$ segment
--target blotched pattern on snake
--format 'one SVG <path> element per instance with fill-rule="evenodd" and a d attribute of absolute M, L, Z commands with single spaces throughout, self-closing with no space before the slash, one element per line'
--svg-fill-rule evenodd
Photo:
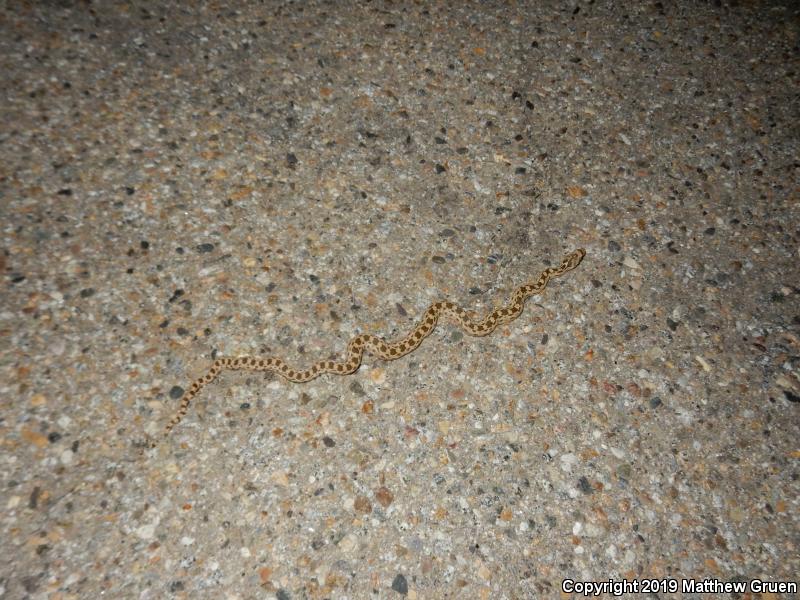
<path fill-rule="evenodd" d="M 550 280 L 576 268 L 585 256 L 585 249 L 577 249 L 565 257 L 558 267 L 545 269 L 535 282 L 526 284 L 515 289 L 508 305 L 494 310 L 478 321 L 471 318 L 465 309 L 449 301 L 440 301 L 433 304 L 427 309 L 418 325 L 405 337 L 398 341 L 388 343 L 382 338 L 369 334 L 359 334 L 348 343 L 346 360 L 342 363 L 324 359 L 303 370 L 293 369 L 279 357 L 260 357 L 246 356 L 217 358 L 205 374 L 193 382 L 183 395 L 177 412 L 164 429 L 163 435 L 167 436 L 187 413 L 191 401 L 202 389 L 213 381 L 224 370 L 274 371 L 291 382 L 301 383 L 310 381 L 325 373 L 344 375 L 353 373 L 359 368 L 365 351 L 387 361 L 399 359 L 413 351 L 431 334 L 440 318 L 445 317 L 459 325 L 470 336 L 485 336 L 491 333 L 500 325 L 516 319 L 521 313 L 526 299 L 542 293 Z"/>

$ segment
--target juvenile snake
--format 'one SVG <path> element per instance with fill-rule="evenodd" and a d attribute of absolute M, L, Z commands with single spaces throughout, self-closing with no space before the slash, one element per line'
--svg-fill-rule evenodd
<path fill-rule="evenodd" d="M 494 310 L 481 320 L 474 321 L 463 308 L 449 301 L 439 301 L 429 306 L 418 325 L 403 339 L 390 343 L 379 337 L 369 334 L 359 334 L 348 343 L 346 360 L 342 363 L 324 359 L 303 370 L 292 369 L 282 358 L 245 356 L 217 358 L 206 373 L 194 381 L 181 397 L 180 405 L 175 415 L 164 428 L 163 434 L 165 438 L 187 413 L 192 399 L 224 370 L 274 371 L 290 382 L 301 383 L 310 381 L 325 373 L 344 375 L 353 373 L 359 368 L 365 351 L 387 361 L 399 359 L 416 349 L 426 337 L 430 335 L 441 317 L 446 317 L 459 325 L 468 335 L 480 337 L 490 334 L 500 325 L 516 319 L 521 313 L 526 299 L 542 293 L 550 280 L 576 268 L 585 256 L 585 249 L 577 249 L 565 257 L 558 267 L 545 269 L 535 282 L 518 287 L 512 294 L 508 305 Z M 155 441 L 148 444 L 154 448 Z"/>

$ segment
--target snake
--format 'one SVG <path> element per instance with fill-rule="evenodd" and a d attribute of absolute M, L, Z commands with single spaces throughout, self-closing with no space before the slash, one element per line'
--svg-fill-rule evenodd
<path fill-rule="evenodd" d="M 348 343 L 345 361 L 321 360 L 303 370 L 293 368 L 279 357 L 235 356 L 237 357 L 217 357 L 205 374 L 194 380 L 181 396 L 179 407 L 172 419 L 164 427 L 162 437 L 166 438 L 185 416 L 193 399 L 225 370 L 272 371 L 292 383 L 303 383 L 311 381 L 324 374 L 348 375 L 357 371 L 361 365 L 364 353 L 367 352 L 385 361 L 396 360 L 414 351 L 434 330 L 440 319 L 445 318 L 459 325 L 467 335 L 481 337 L 491 334 L 500 325 L 514 320 L 522 313 L 525 301 L 532 296 L 542 294 L 551 279 L 558 277 L 576 268 L 587 254 L 583 248 L 579 248 L 566 255 L 558 266 L 545 269 L 534 282 L 515 288 L 507 305 L 495 309 L 479 320 L 473 319 L 465 309 L 450 301 L 438 301 L 430 305 L 414 329 L 402 339 L 392 342 L 371 334 L 363 333 L 352 338 Z M 151 440 L 148 445 L 155 448 L 156 442 Z"/>

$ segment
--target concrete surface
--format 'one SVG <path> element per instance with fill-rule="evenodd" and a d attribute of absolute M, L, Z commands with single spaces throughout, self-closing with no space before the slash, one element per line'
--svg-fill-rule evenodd
<path fill-rule="evenodd" d="M 789 580 L 800 572 L 798 522 L 800 351 L 798 160 L 798 5 L 769 2 L 517 3 L 185 3 L 7 2 L 0 13 L 0 69 L 3 74 L 0 143 L 0 400 L 0 595 L 4 598 L 554 598 L 565 580 Z M 583 264 L 529 303 L 522 317 L 486 338 L 473 339 L 444 324 L 415 353 L 393 363 L 370 360 L 357 374 L 296 385 L 267 374 L 227 373 L 202 393 L 165 444 L 144 452 L 135 440 L 157 433 L 175 412 L 181 392 L 220 354 L 276 354 L 299 366 L 340 354 L 358 331 L 402 337 L 431 302 L 445 297 L 481 314 L 577 246 L 588 249 Z"/>

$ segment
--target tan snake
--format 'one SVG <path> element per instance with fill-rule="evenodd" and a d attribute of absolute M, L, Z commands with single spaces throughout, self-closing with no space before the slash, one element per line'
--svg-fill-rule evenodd
<path fill-rule="evenodd" d="M 165 438 L 187 413 L 192 399 L 224 370 L 274 371 L 290 382 L 301 383 L 310 381 L 325 373 L 344 375 L 352 373 L 359 369 L 365 350 L 386 361 L 399 359 L 416 349 L 427 336 L 434 330 L 439 319 L 444 316 L 458 324 L 468 335 L 481 337 L 490 334 L 500 325 L 516 319 L 521 313 L 526 299 L 542 293 L 550 280 L 576 268 L 580 264 L 586 253 L 584 249 L 577 249 L 566 256 L 558 267 L 545 269 L 535 282 L 526 284 L 515 289 L 508 305 L 494 310 L 481 320 L 474 321 L 463 308 L 449 301 L 439 301 L 429 306 L 418 325 L 403 339 L 390 343 L 379 337 L 369 334 L 359 334 L 348 343 L 346 361 L 321 360 L 305 370 L 292 369 L 282 358 L 245 356 L 217 358 L 206 373 L 194 381 L 181 397 L 179 409 L 163 430 Z M 156 442 L 152 441 L 148 444 L 153 448 Z"/>

